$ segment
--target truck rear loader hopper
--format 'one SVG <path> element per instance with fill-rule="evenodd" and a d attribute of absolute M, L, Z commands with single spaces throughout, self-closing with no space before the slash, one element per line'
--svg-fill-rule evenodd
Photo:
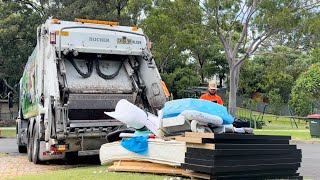
<path fill-rule="evenodd" d="M 161 84 L 161 78 L 149 48 L 149 41 L 141 29 L 136 27 L 120 26 L 116 23 L 112 22 L 76 19 L 76 22 L 62 21 L 55 19 L 50 19 L 37 28 L 37 45 L 29 58 L 20 81 L 20 91 L 19 114 L 17 121 L 17 141 L 19 152 L 27 152 L 29 160 L 35 163 L 56 159 L 75 158 L 80 154 L 95 154 L 102 144 L 106 143 L 106 135 L 119 129 L 126 128 L 122 123 L 105 115 L 103 111 L 114 111 L 116 105 L 119 100 L 125 99 L 154 114 L 162 107 L 166 100 L 165 94 Z"/>

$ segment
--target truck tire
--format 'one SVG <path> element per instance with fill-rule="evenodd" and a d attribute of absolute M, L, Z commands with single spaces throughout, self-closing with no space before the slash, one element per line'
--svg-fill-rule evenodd
<path fill-rule="evenodd" d="M 26 153 L 27 151 L 27 147 L 25 146 L 18 146 L 18 152 L 21 153 Z"/>
<path fill-rule="evenodd" d="M 21 153 L 26 153 L 27 151 L 27 146 L 23 145 L 21 145 L 21 140 L 20 135 L 18 131 L 19 131 L 18 126 L 17 124 L 16 135 L 17 142 L 18 148 L 18 152 Z"/>
<path fill-rule="evenodd" d="M 38 130 L 38 128 L 34 127 L 33 130 L 34 128 L 33 133 L 33 144 L 32 142 L 33 146 L 32 157 L 32 162 L 35 164 L 40 164 L 41 162 L 39 158 L 40 142 Z"/>
<path fill-rule="evenodd" d="M 78 163 L 79 162 L 78 157 L 79 159 L 78 152 L 66 152 L 65 159 L 65 163 L 69 165 L 74 165 Z"/>
<path fill-rule="evenodd" d="M 33 133 L 29 131 L 33 130 L 29 127 L 28 136 L 27 152 L 28 159 L 31 163 L 32 162 L 32 158 L 33 146 L 33 137 L 32 139 Z"/>

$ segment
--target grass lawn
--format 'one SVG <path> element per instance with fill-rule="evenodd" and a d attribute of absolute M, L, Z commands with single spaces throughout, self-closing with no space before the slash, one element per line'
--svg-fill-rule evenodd
<path fill-rule="evenodd" d="M 311 138 L 310 134 L 310 130 L 305 127 L 309 127 L 309 122 L 308 122 L 304 119 L 295 119 L 295 123 L 294 120 L 286 117 L 277 116 L 273 116 L 269 114 L 265 114 L 263 118 L 264 123 L 266 124 L 262 126 L 262 129 L 254 129 L 254 133 L 258 135 L 282 135 L 291 136 L 292 140 L 297 140 L 316 141 L 320 141 L 320 138 Z M 255 118 L 261 120 L 262 118 L 258 118 L 261 113 L 259 112 L 254 112 L 250 113 L 250 111 L 246 109 L 238 108 L 237 111 L 237 117 L 239 117 L 242 119 L 247 119 L 247 120 Z M 299 127 L 296 127 L 296 123 L 297 125 Z"/>
<path fill-rule="evenodd" d="M 41 180 L 45 179 L 46 180 L 75 179 L 92 180 L 101 179 L 106 180 L 104 179 L 111 180 L 145 180 L 163 180 L 167 178 L 168 178 L 169 180 L 170 176 L 162 176 L 150 174 L 130 173 L 108 172 L 107 170 L 107 166 L 95 166 L 91 167 L 82 167 L 64 170 L 55 171 L 42 174 L 30 175 L 12 178 L 9 179 L 14 180 Z"/>
<path fill-rule="evenodd" d="M 262 129 L 255 129 L 254 132 L 254 134 L 259 135 L 282 135 L 291 136 L 292 138 L 292 140 L 300 140 L 315 141 L 319 141 L 320 143 L 320 138 L 311 138 L 309 130 L 280 130 Z"/>
<path fill-rule="evenodd" d="M 254 117 L 257 121 L 257 122 L 262 120 L 265 124 L 266 125 L 261 128 L 263 129 L 267 129 L 278 130 L 276 129 L 282 130 L 286 129 L 287 130 L 295 130 L 297 129 L 304 130 L 307 128 L 305 127 L 310 125 L 304 120 L 306 119 L 295 119 L 296 124 L 295 124 L 293 119 L 287 118 L 289 117 L 274 116 L 270 114 L 264 114 L 264 115 L 263 119 L 262 116 L 260 112 L 256 112 L 254 111 L 250 112 L 249 110 L 240 108 L 237 108 L 237 113 L 236 117 L 240 118 L 241 119 L 248 119 L 246 120 L 252 119 L 253 121 Z M 296 126 L 297 123 L 298 129 Z M 253 128 L 253 123 L 252 126 Z"/>
<path fill-rule="evenodd" d="M 0 133 L 0 137 L 15 137 L 16 135 L 16 131 L 14 130 L 0 130 L 1 132 Z"/>

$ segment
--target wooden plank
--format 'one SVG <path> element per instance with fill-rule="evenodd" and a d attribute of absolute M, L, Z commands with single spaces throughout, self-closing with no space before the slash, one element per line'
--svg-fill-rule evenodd
<path fill-rule="evenodd" d="M 190 143 L 196 143 L 200 144 L 205 143 L 215 144 L 215 143 L 234 144 L 289 144 L 289 140 L 285 140 L 279 139 L 280 140 L 274 139 L 215 139 L 196 137 L 188 137 L 176 136 L 175 139 L 176 141 L 180 141 Z M 207 134 L 207 133 L 200 133 L 203 134 Z"/>
<path fill-rule="evenodd" d="M 209 149 L 214 150 L 215 148 L 215 144 L 209 144 L 203 143 L 205 144 L 191 143 L 187 143 L 186 145 L 187 147 L 196 148 L 205 149 Z"/>
<path fill-rule="evenodd" d="M 267 179 L 296 179 L 294 180 L 302 179 L 299 175 L 299 173 L 290 173 L 286 172 L 276 173 L 271 172 L 265 173 L 257 173 L 251 174 L 250 172 L 246 172 L 240 175 L 234 175 L 218 176 L 217 179 L 222 180 L 226 179 L 227 180 L 246 180 Z"/>
<path fill-rule="evenodd" d="M 234 161 L 253 160 L 270 159 L 279 158 L 277 159 L 290 158 L 296 158 L 300 159 L 302 158 L 302 154 L 298 152 L 293 153 L 281 154 L 271 154 L 265 155 L 265 154 L 254 156 L 249 154 L 241 156 L 236 156 L 238 155 L 232 156 L 216 156 L 204 154 L 200 154 L 187 152 L 185 155 L 186 158 L 202 159 L 207 160 L 215 160 L 230 161 Z"/>
<path fill-rule="evenodd" d="M 202 142 L 202 138 L 196 137 L 176 137 L 175 140 L 178 141 L 186 142 L 191 143 L 196 143 L 201 144 Z"/>
<path fill-rule="evenodd" d="M 184 169 L 172 168 L 166 168 L 154 167 L 150 167 L 132 166 L 113 166 L 115 165 L 108 167 L 108 171 L 117 172 L 136 172 L 145 173 L 162 174 L 180 175 L 182 175 L 185 170 Z"/>
<path fill-rule="evenodd" d="M 182 137 L 182 135 L 178 135 L 176 136 L 169 136 L 166 137 L 164 136 L 160 138 L 166 141 L 172 140 L 176 140 L 177 137 Z"/>
<path fill-rule="evenodd" d="M 282 140 L 290 140 L 291 138 L 291 136 L 282 136 L 266 135 L 262 135 L 246 134 L 228 133 L 221 134 L 207 133 L 186 132 L 185 132 L 185 137 L 203 138 L 212 139 L 257 139 Z"/>
<path fill-rule="evenodd" d="M 210 175 L 207 174 L 197 173 L 191 171 L 187 171 L 184 169 L 179 168 L 167 165 L 148 162 L 142 161 L 136 161 L 127 160 L 123 161 L 115 161 L 113 162 L 113 166 L 108 167 L 108 171 L 117 172 L 137 172 L 144 173 L 163 174 L 176 175 L 194 178 L 205 179 L 210 179 Z"/>
<path fill-rule="evenodd" d="M 269 155 L 273 154 L 276 155 L 280 154 L 297 153 L 301 153 L 301 150 L 299 149 L 258 149 L 260 150 L 254 149 L 221 149 L 211 150 L 207 149 L 191 148 L 187 147 L 187 152 L 191 153 L 200 154 L 204 154 L 210 156 L 245 156 L 249 154 L 252 155 Z"/>
<path fill-rule="evenodd" d="M 191 132 L 185 132 L 185 137 L 189 137 L 200 138 L 209 138 L 213 139 L 215 138 L 215 134 L 213 133 L 205 133 Z"/>
<path fill-rule="evenodd" d="M 289 144 L 289 140 L 279 140 L 261 139 L 247 139 L 249 140 L 241 139 L 213 139 L 203 138 L 202 141 L 202 143 L 216 143 L 233 144 Z"/>
<path fill-rule="evenodd" d="M 248 175 L 252 175 L 267 174 L 271 174 L 269 173 L 276 174 L 290 174 L 295 175 L 293 174 L 297 173 L 297 169 L 289 169 L 291 168 L 285 169 L 278 169 L 274 168 L 274 169 L 261 170 L 249 171 L 233 171 L 235 172 L 230 171 L 226 172 L 222 172 L 216 173 L 215 177 L 232 176 L 239 176 L 237 177 Z"/>
<path fill-rule="evenodd" d="M 222 144 L 214 143 L 216 144 L 206 143 L 193 143 L 187 142 L 186 146 L 192 148 L 207 149 L 211 150 L 220 149 L 265 149 L 274 149 L 272 150 L 279 149 L 296 149 L 296 145 L 282 144 Z M 190 139 L 189 137 L 188 139 Z"/>
<path fill-rule="evenodd" d="M 186 176 L 193 178 L 196 178 L 210 180 L 210 175 L 208 174 L 199 173 L 191 171 L 186 170 L 186 171 L 181 175 Z"/>
<path fill-rule="evenodd" d="M 154 167 L 167 167 L 171 168 L 175 166 L 172 166 L 164 164 L 152 163 L 153 162 L 140 161 L 126 160 L 122 160 L 120 161 L 114 161 L 113 164 L 115 166 L 138 166 L 145 167 L 143 166 Z"/>
<path fill-rule="evenodd" d="M 215 149 L 248 149 L 264 149 L 262 150 L 271 149 L 275 150 L 278 149 L 296 149 L 296 145 L 292 145 L 284 144 L 285 145 L 279 144 L 215 144 Z"/>
<path fill-rule="evenodd" d="M 235 166 L 250 165 L 269 164 L 290 163 L 299 163 L 301 162 L 301 158 L 280 158 L 264 159 L 255 159 L 238 161 L 226 160 L 208 160 L 185 157 L 185 163 L 198 165 L 211 166 L 215 167 L 216 166 Z"/>
<path fill-rule="evenodd" d="M 233 172 L 242 171 L 247 171 L 266 170 L 279 169 L 292 170 L 296 170 L 300 167 L 300 163 L 287 163 L 273 164 L 253 165 L 233 166 L 214 166 L 216 167 L 210 166 L 204 166 L 192 164 L 185 163 L 180 167 L 187 169 L 199 172 L 211 174 L 216 176 L 218 172 L 219 173 L 224 172 L 229 172 L 229 173 Z"/>
<path fill-rule="evenodd" d="M 184 163 L 180 166 L 185 169 L 190 170 L 197 172 L 210 174 L 214 174 L 212 172 L 212 166 L 204 166 L 192 164 L 186 163 Z"/>
<path fill-rule="evenodd" d="M 108 169 L 108 171 L 123 172 L 142 172 L 149 173 L 162 174 L 166 174 L 181 175 L 186 171 L 183 169 L 172 166 L 161 164 L 154 163 L 142 161 L 114 161 L 112 167 L 111 165 Z"/>

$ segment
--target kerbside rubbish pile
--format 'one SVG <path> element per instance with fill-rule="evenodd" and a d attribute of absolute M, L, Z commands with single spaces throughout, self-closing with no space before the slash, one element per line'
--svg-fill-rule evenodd
<path fill-rule="evenodd" d="M 125 100 L 120 100 L 117 105 L 114 112 L 104 112 L 109 116 L 114 118 L 126 124 L 128 128 L 120 129 L 114 133 L 107 136 L 108 143 L 101 146 L 100 151 L 101 165 L 114 164 L 108 168 L 109 171 L 130 172 L 140 172 L 160 174 L 166 174 L 204 179 L 275 179 L 283 178 L 290 179 L 303 179 L 297 172 L 301 162 L 301 150 L 294 145 L 289 144 L 290 136 L 276 136 L 254 135 L 252 128 L 246 127 L 235 128 L 233 125 L 234 118 L 227 112 L 226 108 L 215 103 L 203 100 L 189 98 L 170 101 L 165 104 L 164 108 L 158 111 L 158 116 L 145 111 Z"/>

